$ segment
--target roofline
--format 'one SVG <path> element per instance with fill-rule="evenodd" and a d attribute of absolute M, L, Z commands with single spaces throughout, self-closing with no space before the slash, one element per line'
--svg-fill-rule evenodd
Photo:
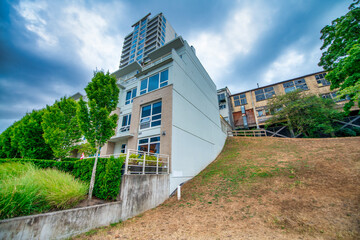
<path fill-rule="evenodd" d="M 131 27 L 133 27 L 138 23 L 144 19 L 151 15 L 151 13 L 149 13 L 143 17 L 139 20 L 134 23 Z"/>
<path fill-rule="evenodd" d="M 322 71 L 321 71 L 313 73 L 298 77 L 286 80 L 285 80 L 271 84 L 256 88 L 240 92 L 236 93 L 230 95 L 230 97 L 245 93 L 247 92 L 256 90 L 261 89 L 268 87 L 275 86 L 275 85 L 283 83 L 294 80 L 307 77 L 317 74 L 327 72 L 324 70 Z"/>

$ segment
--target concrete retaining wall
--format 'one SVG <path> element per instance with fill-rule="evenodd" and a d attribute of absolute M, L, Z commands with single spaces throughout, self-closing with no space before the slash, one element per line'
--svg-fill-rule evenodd
<path fill-rule="evenodd" d="M 134 216 L 159 205 L 168 198 L 169 186 L 169 175 L 123 175 L 120 197 L 120 201 L 116 202 L 74 209 L 22 217 L 19 217 L 0 221 L 0 239 L 62 239 L 85 232 L 97 227 L 106 226 L 112 223 L 123 221 Z"/>

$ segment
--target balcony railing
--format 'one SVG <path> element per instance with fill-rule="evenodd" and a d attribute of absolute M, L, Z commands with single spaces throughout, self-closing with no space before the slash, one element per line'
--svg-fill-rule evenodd
<path fill-rule="evenodd" d="M 148 63 L 143 67 L 143 71 L 152 67 L 153 66 L 154 66 L 171 58 L 172 57 L 171 53 L 168 54 L 160 58 L 156 59 L 155 60 Z"/>
<path fill-rule="evenodd" d="M 169 174 L 169 155 L 152 153 L 141 151 L 128 149 L 126 156 L 125 167 L 125 174 Z"/>

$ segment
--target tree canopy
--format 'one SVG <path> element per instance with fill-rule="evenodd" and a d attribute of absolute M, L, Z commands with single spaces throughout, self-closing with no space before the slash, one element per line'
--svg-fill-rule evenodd
<path fill-rule="evenodd" d="M 63 158 L 69 155 L 70 151 L 75 147 L 75 143 L 77 143 L 81 137 L 81 132 L 78 124 L 76 112 L 77 110 L 77 105 L 76 101 L 71 98 L 62 97 L 60 101 L 56 101 L 52 106 L 47 106 L 45 111 L 43 117 L 42 127 L 44 131 L 44 138 L 46 143 L 50 146 L 54 153 L 54 156 L 58 158 Z"/>
<path fill-rule="evenodd" d="M 267 121 L 267 125 L 271 125 L 277 123 L 288 126 L 290 130 L 295 132 L 296 135 L 300 134 L 304 134 L 305 137 L 318 137 L 320 133 L 331 134 L 335 131 L 333 124 L 333 120 L 341 118 L 342 114 L 335 107 L 335 103 L 330 99 L 326 99 L 313 95 L 306 95 L 298 90 L 271 99 L 268 104 L 269 110 L 273 113 L 273 117 Z"/>
<path fill-rule="evenodd" d="M 100 72 L 95 72 L 92 80 L 85 89 L 88 100 L 86 103 L 83 99 L 80 99 L 77 113 L 80 129 L 87 140 L 96 150 L 95 160 L 90 184 L 89 195 L 89 199 L 91 199 L 95 180 L 96 168 L 98 156 L 100 149 L 115 133 L 115 129 L 118 117 L 115 113 L 111 115 L 111 111 L 115 110 L 118 102 L 119 94 L 119 90 L 116 84 L 116 79 L 107 72 L 108 73 Z"/>
<path fill-rule="evenodd" d="M 331 89 L 339 88 L 338 95 L 339 98 L 350 97 L 350 102 L 345 104 L 344 109 L 347 114 L 355 102 L 360 102 L 360 0 L 355 0 L 350 6 L 347 14 L 332 21 L 331 25 L 325 26 L 321 31 L 323 43 L 321 50 L 324 50 L 319 63 L 328 73 L 325 78 L 331 82 Z"/>

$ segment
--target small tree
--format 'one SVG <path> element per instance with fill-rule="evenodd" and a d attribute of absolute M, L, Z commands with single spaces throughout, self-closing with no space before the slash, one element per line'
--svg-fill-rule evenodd
<path fill-rule="evenodd" d="M 350 11 L 345 15 L 332 21 L 331 25 L 327 25 L 321 30 L 323 43 L 321 50 L 325 50 L 323 53 L 319 63 L 328 73 L 325 78 L 331 82 L 331 89 L 340 88 L 338 94 L 338 98 L 350 97 L 350 101 L 344 105 L 344 111 L 349 114 L 350 108 L 354 105 L 354 101 L 360 103 L 360 0 L 354 0 L 354 3 L 350 5 L 349 9 Z"/>
<path fill-rule="evenodd" d="M 43 116 L 42 127 L 44 131 L 44 138 L 46 143 L 50 146 L 54 153 L 54 156 L 61 159 L 69 155 L 70 152 L 75 145 L 76 142 L 78 142 L 81 136 L 81 132 L 78 124 L 76 112 L 77 110 L 77 105 L 76 101 L 71 98 L 64 97 L 59 101 L 55 101 L 54 105 L 47 107 Z"/>
<path fill-rule="evenodd" d="M 43 137 L 44 132 L 41 126 L 42 121 L 42 117 L 45 111 L 44 109 L 40 110 L 34 110 L 30 113 L 28 113 L 19 121 L 14 124 L 11 139 L 11 143 L 12 147 L 16 147 L 20 153 L 21 157 L 25 158 L 40 159 L 53 159 L 53 152 L 49 145 L 45 141 Z"/>
<path fill-rule="evenodd" d="M 331 134 L 332 136 L 335 130 L 333 126 L 333 120 L 340 118 L 342 114 L 335 108 L 335 104 L 332 100 L 323 98 L 313 95 L 306 95 L 297 90 L 286 94 L 278 96 L 270 100 L 268 106 L 273 115 L 274 116 L 267 121 L 267 126 L 271 125 L 275 123 L 280 123 L 285 126 L 288 126 L 290 130 L 295 132 L 295 134 L 303 134 L 307 137 L 316 137 L 320 133 Z"/>
<path fill-rule="evenodd" d="M 116 109 L 119 95 L 119 90 L 116 84 L 116 79 L 107 72 L 105 75 L 104 72 L 95 72 L 92 80 L 85 89 L 87 95 L 88 101 L 87 103 L 80 99 L 77 114 L 78 112 L 78 118 L 80 129 L 87 140 L 96 150 L 95 160 L 90 183 L 89 194 L 89 200 L 91 200 L 95 181 L 96 169 L 100 149 L 115 133 L 114 129 L 115 129 L 118 117 L 116 114 L 111 115 L 111 112 Z"/>

